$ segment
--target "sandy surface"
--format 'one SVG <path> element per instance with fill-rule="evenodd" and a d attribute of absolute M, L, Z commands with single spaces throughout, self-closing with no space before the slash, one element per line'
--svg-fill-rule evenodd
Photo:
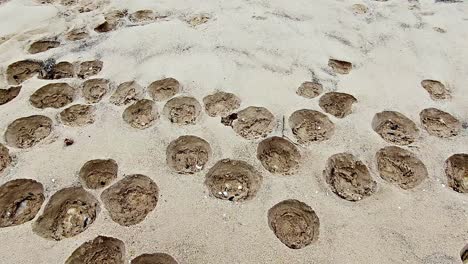
<path fill-rule="evenodd" d="M 468 195 L 454 191 L 448 186 L 444 168 L 445 159 L 456 153 L 468 153 L 468 48 L 468 5 L 464 3 L 436 3 L 432 0 L 391 1 L 240 1 L 208 0 L 199 2 L 179 0 L 83 1 L 76 5 L 44 4 L 22 0 L 0 1 L 0 86 L 7 89 L 6 70 L 11 63 L 25 59 L 77 62 L 98 59 L 105 64 L 96 77 L 110 79 L 112 88 L 96 106 L 95 123 L 85 126 L 71 127 L 63 125 L 56 116 L 66 107 L 38 109 L 28 99 L 40 87 L 51 82 L 65 82 L 78 89 L 82 79 L 42 80 L 34 77 L 23 82 L 21 91 L 16 98 L 0 107 L 0 131 L 5 132 L 9 124 L 18 118 L 38 114 L 50 117 L 53 121 L 53 132 L 35 146 L 23 150 L 1 141 L 14 157 L 13 162 L 0 176 L 0 184 L 22 178 L 33 179 L 43 184 L 45 201 L 35 219 L 17 226 L 1 228 L 0 263 L 63 263 L 77 247 L 99 235 L 115 237 L 124 242 L 127 262 L 143 253 L 165 252 L 181 263 L 412 263 L 442 264 L 461 263 L 460 252 L 468 241 Z M 321 111 L 318 98 L 308 99 L 298 96 L 295 90 L 305 81 L 320 81 L 325 92 L 336 91 L 352 94 L 357 100 L 351 114 L 343 118 L 328 117 L 337 126 L 330 140 L 297 146 L 302 156 L 297 173 L 289 176 L 273 175 L 263 168 L 256 156 L 257 146 L 261 139 L 248 140 L 236 134 L 232 128 L 222 125 L 219 117 L 209 117 L 204 109 L 194 125 L 174 125 L 162 114 L 165 101 L 155 102 L 160 116 L 148 129 L 136 129 L 123 121 L 122 114 L 126 107 L 109 104 L 109 97 L 120 83 L 134 80 L 145 88 L 152 82 L 167 77 L 175 77 L 183 87 L 178 95 L 194 96 L 203 106 L 203 98 L 219 90 L 233 93 L 240 98 L 240 110 L 250 106 L 266 107 L 274 116 L 277 124 L 268 136 L 284 136 L 296 142 L 287 122 L 289 116 L 299 108 Z M 52 195 L 63 188 L 81 185 L 77 172 L 87 160 L 113 158 L 119 165 L 116 182 L 129 174 L 144 174 L 159 186 L 159 202 L 141 223 L 125 227 L 112 220 L 100 197 L 102 190 L 88 190 L 100 201 L 101 209 L 95 221 L 83 233 L 58 241 L 48 240 L 36 234 L 32 227 Z M 412 151 L 427 167 L 428 177 L 414 189 L 404 190 L 379 178 L 375 155 L 378 150 L 390 144 L 373 131 L 371 124 L 375 114 L 385 110 L 399 111 L 414 121 L 420 131 L 414 143 L 404 148 Z M 317 240 L 302 249 L 290 249 L 279 241 L 268 225 L 267 212 L 272 206 L 286 199 L 297 199 L 309 205 L 320 219 L 320 233 Z M 245 202 L 224 201 L 211 196 L 204 182 L 206 173 L 217 161 L 226 158 L 248 161 L 264 178 L 256 196 Z M 367 166 L 377 185 L 375 192 L 361 201 L 349 202 L 334 194 L 322 173 L 330 156 L 342 152 L 352 153 Z M 171 141 L 182 135 L 195 135 L 209 142 L 213 153 L 203 170 L 192 175 L 176 174 L 166 163 L 166 149 Z M 420 110 L 435 107 L 453 114 L 465 126 L 456 137 L 440 138 L 428 134 L 419 121 Z M 117 9 L 128 9 L 128 13 L 148 8 L 165 17 L 144 25 L 131 24 L 126 18 L 115 30 L 105 33 L 94 32 L 94 28 L 104 21 L 104 13 Z M 451 99 L 434 101 L 419 83 L 425 79 L 439 80 L 451 89 Z M 27 51 L 33 41 L 55 37 L 61 42 L 59 47 L 32 55 Z M 329 57 L 352 62 L 354 67 L 348 75 L 336 74 L 328 65 Z M 65 33 L 76 27 L 86 27 L 91 36 L 79 41 L 65 40 Z M 351 6 L 358 3 L 368 6 L 367 14 L 355 14 Z M 209 18 L 195 27 L 188 23 L 195 16 Z M 85 3 L 95 3 L 90 12 L 77 12 Z M 74 139 L 74 145 L 64 146 L 64 138 Z M 77 96 L 72 103 L 85 103 L 83 96 Z"/>

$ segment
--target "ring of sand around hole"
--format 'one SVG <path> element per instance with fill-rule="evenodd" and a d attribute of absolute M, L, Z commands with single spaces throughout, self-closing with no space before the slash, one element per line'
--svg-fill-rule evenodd
<path fill-rule="evenodd" d="M 95 160 L 90 160 L 85 163 L 80 170 L 79 175 L 81 181 L 85 186 L 86 188 L 93 189 L 99 189 L 108 186 L 113 180 L 117 178 L 118 169 L 118 165 L 116 161 L 112 159 L 93 159 Z"/>
<path fill-rule="evenodd" d="M 37 144 L 44 139 L 51 133 L 52 129 L 52 120 L 48 117 L 40 115 L 32 115 L 34 116 L 23 117 L 15 120 L 9 124 L 5 133 L 5 139 L 8 145 L 19 148 L 28 148 L 32 147 Z"/>
<path fill-rule="evenodd" d="M 395 146 L 389 146 L 381 149 L 377 152 L 376 156 L 379 173 L 381 178 L 406 190 L 411 189 L 419 185 L 422 181 L 428 177 L 428 173 L 426 167 L 421 160 L 417 158 L 415 154 L 402 148 Z"/>
<path fill-rule="evenodd" d="M 301 155 L 299 151 L 295 145 L 288 140 L 280 137 L 272 137 L 264 140 L 260 142 L 257 148 L 257 157 L 260 161 L 265 169 L 274 174 L 290 175 L 295 173 L 299 167 L 299 163 L 301 159 Z"/>
<path fill-rule="evenodd" d="M 166 153 L 166 160 L 168 165 L 176 172 L 182 174 L 192 174 L 203 170 L 206 164 L 212 155 L 212 151 L 209 143 L 205 140 L 201 138 L 196 136 L 186 135 L 187 136 L 182 136 L 172 141 L 167 148 Z"/>
<path fill-rule="evenodd" d="M 94 113 L 96 109 L 93 105 L 87 105 L 77 104 L 69 107 L 60 112 L 59 116 L 62 123 L 68 126 L 77 127 L 83 126 L 94 123 L 95 120 Z"/>
<path fill-rule="evenodd" d="M 335 127 L 334 123 L 324 114 L 320 112 L 313 110 L 306 109 L 302 109 L 294 112 L 290 116 L 288 121 L 294 135 L 300 144 L 306 144 L 312 142 L 318 142 L 327 140 L 331 138 L 334 133 Z"/>
<path fill-rule="evenodd" d="M 458 192 L 463 193 L 468 193 L 468 154 L 464 153 L 458 153 L 460 154 L 455 154 L 451 156 L 446 160 L 445 165 L 445 172 L 448 182 L 449 187 Z"/>
<path fill-rule="evenodd" d="M 131 261 L 131 264 L 178 264 L 178 262 L 171 256 L 167 254 L 163 253 L 155 253 L 151 254 L 143 254 L 135 258 Z"/>
<path fill-rule="evenodd" d="M 283 244 L 292 249 L 300 249 L 305 247 L 318 240 L 320 224 L 319 218 L 318 217 L 311 207 L 304 203 L 297 200 L 285 200 L 277 204 L 268 210 L 268 223 L 270 228 L 274 233 L 275 235 Z"/>
<path fill-rule="evenodd" d="M 367 166 L 351 154 L 347 153 L 339 153 L 331 156 L 327 161 L 326 167 L 324 171 L 325 180 L 335 194 L 344 199 L 353 202 L 361 200 L 371 195 L 375 192 L 377 184 L 372 178 L 368 169 Z"/>
<path fill-rule="evenodd" d="M 262 180 L 261 174 L 257 172 L 253 166 L 244 161 L 227 159 L 224 159 L 217 162 L 207 173 L 205 179 L 205 183 L 211 195 L 218 199 L 238 202 L 252 199 L 256 194 L 261 186 Z"/>
<path fill-rule="evenodd" d="M 43 86 L 37 90 L 32 94 L 30 98 L 30 102 L 34 107 L 42 109 L 47 108 L 60 108 L 69 104 L 73 102 L 75 95 L 75 89 L 66 83 L 52 83 Z"/>
<path fill-rule="evenodd" d="M 167 78 L 159 80 L 158 80 L 151 83 L 148 87 L 148 92 L 153 99 L 153 100 L 158 101 L 163 101 L 168 99 L 174 96 L 178 93 L 180 92 L 180 85 L 179 81 L 173 78 Z"/>
<path fill-rule="evenodd" d="M 81 187 L 68 187 L 58 191 L 53 195 L 51 197 L 46 205 L 42 215 L 37 220 L 33 226 L 33 232 L 38 235 L 44 238 L 58 241 L 67 238 L 73 237 L 85 231 L 95 220 L 100 210 L 99 202 L 92 194 L 86 191 Z"/>
<path fill-rule="evenodd" d="M 221 122 L 226 125 L 231 126 L 236 133 L 242 137 L 249 140 L 254 139 L 263 138 L 272 132 L 276 125 L 276 121 L 274 115 L 267 109 L 263 107 L 250 106 L 242 110 L 237 113 L 232 114 L 226 117 L 222 118 Z"/>
<path fill-rule="evenodd" d="M 94 239 L 86 242 L 81 245 L 76 249 L 75 249 L 65 262 L 65 264 L 125 264 L 125 247 L 124 242 L 118 239 L 111 237 L 99 236 Z"/>
<path fill-rule="evenodd" d="M 6 89 L 0 89 L 0 105 L 4 105 L 4 104 L 8 103 L 18 96 L 19 92 L 20 93 L 22 86 L 16 86 Z"/>
<path fill-rule="evenodd" d="M 30 60 L 24 60 L 18 61 L 13 63 L 8 66 L 6 72 L 6 76 L 8 83 L 14 85 L 18 85 L 27 80 L 33 77 L 34 75 L 39 74 L 42 68 L 42 62 L 38 61 Z"/>
<path fill-rule="evenodd" d="M 122 226 L 129 226 L 137 224 L 143 221 L 150 212 L 154 210 L 157 204 L 159 195 L 159 189 L 155 182 L 145 175 L 137 174 L 132 175 L 128 175 L 102 192 L 101 199 L 112 220 Z"/>
<path fill-rule="evenodd" d="M 101 101 L 102 97 L 106 94 L 109 89 L 109 80 L 105 79 L 90 79 L 83 82 L 82 87 L 82 93 L 87 103 L 97 103 Z"/>
<path fill-rule="evenodd" d="M 241 100 L 234 94 L 220 91 L 215 93 L 207 96 L 203 98 L 203 102 L 205 107 L 205 110 L 208 115 L 212 117 L 220 116 L 222 117 L 226 116 L 234 111 L 240 107 Z"/>
<path fill-rule="evenodd" d="M 1 173 L 10 165 L 12 161 L 12 157 L 10 156 L 9 149 L 6 147 L 1 143 L 0 144 L 0 173 Z"/>
<path fill-rule="evenodd" d="M 430 135 L 436 136 L 442 138 L 446 138 L 456 136 L 458 135 L 462 128 L 462 125 L 460 121 L 452 115 L 448 113 L 438 109 L 434 108 L 428 108 L 420 111 L 420 120 L 423 126 Z"/>
<path fill-rule="evenodd" d="M 375 132 L 381 136 L 381 138 L 390 143 L 401 145 L 408 145 L 414 142 L 419 135 L 419 130 L 414 122 L 402 114 L 398 112 L 394 111 L 385 111 L 375 114 L 375 115 L 372 121 L 372 127 Z"/>
<path fill-rule="evenodd" d="M 43 185 L 36 181 L 29 179 L 15 179 L 17 180 L 12 180 L 0 186 L 0 228 L 18 225 L 25 223 L 33 219 L 39 211 L 44 201 L 44 193 Z"/>
<path fill-rule="evenodd" d="M 353 104 L 357 102 L 357 99 L 353 96 L 349 94 L 336 92 L 330 92 L 323 95 L 319 100 L 319 105 L 325 112 L 334 116 L 338 118 L 343 118 L 352 113 L 352 108 Z"/>
<path fill-rule="evenodd" d="M 154 121 L 159 118 L 159 114 L 155 105 L 153 101 L 146 99 L 142 99 L 127 107 L 124 111 L 122 115 L 123 120 L 131 126 L 138 129 L 145 129 L 153 125 Z"/>
<path fill-rule="evenodd" d="M 127 82 L 121 83 L 114 92 L 109 99 L 111 103 L 118 106 L 125 105 L 129 104 L 142 98 L 143 96 L 143 87 L 139 85 L 136 81 L 129 81 Z"/>
<path fill-rule="evenodd" d="M 171 99 L 166 103 L 163 109 L 163 114 L 173 123 L 183 125 L 191 125 L 196 123 L 201 113 L 201 106 L 199 102 L 195 98 L 186 96 L 180 96 Z"/>

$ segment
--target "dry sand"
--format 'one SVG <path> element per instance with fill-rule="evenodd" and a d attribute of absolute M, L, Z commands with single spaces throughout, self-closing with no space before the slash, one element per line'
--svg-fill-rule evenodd
<path fill-rule="evenodd" d="M 16 179 L 33 179 L 43 184 L 45 200 L 35 219 L 19 225 L 1 228 L 0 263 L 64 263 L 76 248 L 100 235 L 117 238 L 125 244 L 126 263 L 144 253 L 168 253 L 180 263 L 414 263 L 437 264 L 461 263 L 460 251 L 468 242 L 468 195 L 450 189 L 444 170 L 445 159 L 456 153 L 468 153 L 468 48 L 468 5 L 462 1 L 404 0 L 374 1 L 322 0 L 272 1 L 101 0 L 77 1 L 68 7 L 59 3 L 43 4 L 30 0 L 0 1 L 0 84 L 2 89 L 9 89 L 7 67 L 14 62 L 28 59 L 75 63 L 99 59 L 103 62 L 102 70 L 90 78 L 110 79 L 110 90 L 94 107 L 94 122 L 80 119 L 77 126 L 66 126 L 58 114 L 72 104 L 87 104 L 79 91 L 67 106 L 67 96 L 57 108 L 36 108 L 30 101 L 31 95 L 46 84 L 64 82 L 79 90 L 83 80 L 77 77 L 54 80 L 40 79 L 36 76 L 24 81 L 17 97 L 0 106 L 0 132 L 5 133 L 9 124 L 18 118 L 41 114 L 52 119 L 52 133 L 31 148 L 18 148 L 2 139 L 14 160 L 0 175 L 0 184 Z M 264 128 L 258 135 L 283 136 L 297 143 L 288 123 L 290 115 L 301 108 L 325 112 L 319 105 L 319 98 L 303 98 L 295 92 L 305 81 L 322 83 L 324 92 L 350 93 L 357 101 L 347 113 L 326 114 L 334 126 L 334 132 L 328 140 L 297 145 L 302 157 L 296 172 L 286 176 L 269 173 L 257 158 L 257 147 L 262 138 L 247 139 L 240 136 L 230 127 L 222 125 L 219 117 L 210 117 L 204 109 L 203 98 L 218 91 L 232 93 L 240 99 L 239 111 L 250 106 L 265 107 L 275 118 L 254 119 L 253 123 L 238 119 L 232 123 L 237 132 L 260 123 Z M 87 189 L 98 201 L 100 208 L 94 221 L 85 231 L 59 241 L 47 239 L 33 231 L 51 196 L 63 188 L 83 185 L 79 172 L 84 163 L 94 159 L 113 159 L 118 165 L 117 177 L 104 189 Z M 414 188 L 405 190 L 382 179 L 377 168 L 376 153 L 383 147 L 393 145 L 380 137 L 373 129 L 374 114 L 383 111 L 398 111 L 413 121 L 419 131 L 404 148 L 414 153 L 427 167 L 427 178 Z M 136 81 L 137 89 L 122 100 L 152 99 L 146 89 L 153 82 L 170 76 L 181 82 L 177 96 L 193 96 L 202 107 L 199 117 L 174 118 L 193 125 L 172 124 L 162 109 L 171 95 L 139 109 L 145 116 L 121 118 L 127 106 L 111 104 L 111 95 L 122 82 Z M 309 236 L 311 243 L 301 249 L 291 249 L 281 242 L 269 227 L 268 210 L 285 199 L 297 199 L 314 211 L 320 222 L 318 237 Z M 205 176 L 214 164 L 225 158 L 242 160 L 251 165 L 244 176 L 252 180 L 260 174 L 259 191 L 246 198 L 227 202 L 211 195 L 205 183 Z M 157 204 L 154 209 L 154 200 L 139 201 L 146 218 L 115 220 L 104 205 L 101 193 L 128 175 L 143 174 L 156 183 L 157 189 L 143 180 L 139 183 L 150 194 L 157 194 Z M 323 172 L 330 156 L 347 151 L 369 168 L 358 173 L 365 179 L 371 178 L 361 200 L 353 202 L 341 198 L 333 192 Z M 209 142 L 211 156 L 201 171 L 197 165 L 178 174 L 166 163 L 166 148 L 174 140 L 183 135 L 194 135 Z M 421 124 L 419 114 L 423 109 L 433 107 L 450 113 L 464 125 L 455 137 L 442 138 L 429 134 Z M 148 22 L 134 23 L 128 17 L 120 18 L 115 13 L 103 28 L 115 29 L 101 34 L 93 29 L 104 22 L 104 13 L 124 9 L 130 14 L 140 10 L 153 10 L 159 18 Z M 450 92 L 450 96 L 442 100 L 434 100 L 421 84 L 425 79 L 441 81 Z M 58 41 L 60 46 L 30 55 L 30 45 L 38 40 Z M 84 27 L 89 36 L 77 41 L 66 40 L 67 32 Z M 337 74 L 329 64 L 329 58 L 351 62 L 352 68 L 335 63 Z M 200 109 L 194 105 L 183 110 L 189 114 Z M 73 145 L 65 146 L 64 139 L 73 139 Z M 260 117 L 258 113 L 243 113 L 247 116 Z M 121 226 L 118 222 L 137 224 Z"/>

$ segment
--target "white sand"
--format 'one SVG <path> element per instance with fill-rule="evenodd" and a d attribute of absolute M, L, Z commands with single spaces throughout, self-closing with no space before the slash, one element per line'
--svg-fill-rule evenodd
<path fill-rule="evenodd" d="M 468 133 L 465 128 L 455 139 L 441 139 L 428 135 L 419 124 L 419 113 L 423 108 L 436 107 L 451 113 L 464 122 L 468 122 L 468 5 L 464 3 L 451 4 L 420 0 L 419 8 L 409 10 L 409 1 L 391 0 L 387 2 L 361 1 L 370 8 L 368 14 L 354 15 L 350 7 L 359 1 L 298 0 L 294 1 L 238 1 L 210 0 L 200 1 L 169 0 L 109 1 L 95 11 L 81 14 L 68 11 L 61 6 L 39 5 L 31 1 L 13 0 L 0 5 L 0 37 L 9 37 L 0 47 L 0 71 L 4 72 L 9 64 L 26 58 L 45 59 L 52 57 L 59 61 L 80 61 L 98 58 L 105 63 L 98 77 L 108 78 L 116 84 L 133 79 L 145 87 L 153 81 L 166 77 L 176 77 L 183 85 L 182 94 L 191 95 L 199 100 L 216 90 L 230 91 L 242 98 L 241 108 L 253 105 L 266 107 L 276 116 L 279 125 L 271 135 L 281 135 L 282 119 L 300 108 L 319 110 L 318 100 L 298 97 L 295 91 L 300 84 L 315 77 L 323 83 L 325 91 L 339 91 L 353 94 L 358 100 L 352 114 L 342 120 L 329 116 L 336 125 L 335 135 L 327 141 L 300 148 L 303 158 L 299 173 L 286 177 L 270 175 L 256 158 L 257 141 L 247 141 L 205 113 L 196 125 L 181 127 L 161 118 L 149 129 L 137 131 L 120 118 L 124 108 L 108 104 L 108 95 L 97 105 L 97 118 L 95 124 L 78 128 L 65 127 L 56 121 L 57 109 L 35 109 L 29 102 L 29 96 L 37 89 L 50 81 L 33 78 L 23 83 L 23 89 L 16 99 L 0 107 L 0 131 L 17 118 L 34 114 L 44 114 L 54 119 L 54 133 L 32 149 L 22 150 L 9 147 L 16 158 L 15 164 L 1 175 L 0 183 L 19 178 L 35 179 L 44 185 L 46 198 L 62 188 L 79 184 L 77 173 L 84 162 L 96 158 L 113 158 L 119 163 L 119 178 L 126 174 L 143 173 L 159 185 L 161 197 L 156 208 L 141 224 L 124 228 L 112 221 L 104 208 L 91 226 L 78 236 L 57 242 L 45 240 L 31 232 L 32 221 L 18 226 L 0 229 L 0 263 L 63 263 L 75 248 L 98 235 L 114 236 L 125 242 L 128 261 L 143 253 L 166 252 L 182 263 L 429 263 L 460 263 L 460 251 L 468 241 L 468 195 L 455 192 L 446 186 L 443 162 L 453 153 L 468 153 Z M 263 173 L 264 182 L 254 200 L 238 204 L 211 198 L 203 182 L 207 169 L 192 176 L 173 173 L 166 165 L 165 150 L 170 141 L 187 133 L 207 139 L 213 149 L 208 168 L 221 158 L 234 158 L 247 161 Z M 421 135 L 411 148 L 428 168 L 429 178 L 414 190 L 404 191 L 382 180 L 376 169 L 375 153 L 382 147 L 389 145 L 372 130 L 371 121 L 375 113 L 384 110 L 399 111 L 415 121 L 421 130 Z M 266 213 L 271 206 L 285 199 L 298 199 L 310 205 L 321 219 L 319 240 L 301 250 L 290 250 L 278 240 L 268 226 Z M 374 195 L 355 203 L 345 201 L 331 192 L 322 175 L 327 158 L 334 153 L 349 151 L 368 165 L 379 189 Z M 140 9 L 152 9 L 169 17 L 144 26 L 125 27 L 101 35 L 91 30 L 103 20 L 102 14 L 115 8 L 127 8 L 130 13 Z M 27 46 L 33 41 L 62 34 L 69 27 L 87 25 L 92 33 L 88 46 L 79 47 L 85 42 L 67 42 L 59 48 L 34 55 L 27 54 Z M 435 103 L 420 85 L 422 79 L 440 80 L 452 89 L 452 100 Z M 349 75 L 333 75 L 327 65 L 329 57 L 351 61 L 355 66 Z M 200 13 L 212 17 L 207 23 L 192 28 L 185 20 Z M 75 144 L 67 148 L 63 146 L 63 138 L 74 138 Z M 79 79 L 64 80 L 78 87 Z M 436 32 L 433 27 L 444 28 L 446 33 Z M 2 76 L 0 84 L 7 88 L 6 80 Z M 286 136 L 294 139 L 289 128 Z M 73 103 L 85 103 L 81 97 Z M 160 112 L 165 103 L 157 103 Z"/>

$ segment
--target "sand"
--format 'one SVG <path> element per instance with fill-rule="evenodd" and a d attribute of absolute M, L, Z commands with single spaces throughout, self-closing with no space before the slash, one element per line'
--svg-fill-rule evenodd
<path fill-rule="evenodd" d="M 12 159 L 0 175 L 1 185 L 16 179 L 32 179 L 42 184 L 45 201 L 34 219 L 19 225 L 0 228 L 0 263 L 64 263 L 79 246 L 100 236 L 112 237 L 123 242 L 126 263 L 142 254 L 166 253 L 181 263 L 415 263 L 436 264 L 462 263 L 460 253 L 468 242 L 468 195 L 451 189 L 445 171 L 445 161 L 454 154 L 468 153 L 468 48 L 468 6 L 466 2 L 425 0 L 341 1 L 248 1 L 122 0 L 82 1 L 65 7 L 59 3 L 41 4 L 32 0 L 0 1 L 0 88 L 7 89 L 17 85 L 8 81 L 8 66 L 22 60 L 66 62 L 60 72 L 38 73 L 20 83 L 21 91 L 1 92 L 11 97 L 0 108 L 0 142 L 7 147 Z M 113 159 L 118 165 L 117 177 L 106 188 L 84 189 L 98 201 L 95 217 L 77 218 L 87 223 L 85 230 L 71 230 L 79 234 L 56 241 L 46 238 L 33 231 L 52 195 L 65 188 L 82 186 L 79 173 L 85 162 L 96 159 Z M 355 202 L 344 200 L 333 192 L 323 173 L 331 155 L 349 152 L 367 167 L 376 187 L 370 195 Z M 141 208 L 135 225 L 123 226 L 114 221 L 100 194 L 128 175 L 146 175 L 154 188 L 145 199 L 129 198 L 129 204 L 155 204 L 151 196 L 157 194 L 157 205 Z M 222 159 L 240 160 L 249 164 L 249 171 L 262 178 L 257 191 L 248 199 L 220 199 L 224 194 L 213 196 L 204 181 L 209 169 Z M 382 147 L 397 145 L 412 152 L 427 167 L 427 177 L 415 187 L 405 190 L 379 176 L 376 154 Z M 283 200 L 298 200 L 313 219 L 303 226 L 310 232 L 299 249 L 292 249 L 281 242 L 269 226 L 268 211 Z M 265 135 L 283 137 L 296 144 L 301 156 L 296 172 L 290 175 L 271 173 L 257 157 L 257 148 Z M 166 150 L 171 142 L 184 135 L 197 136 L 209 143 L 211 157 L 192 173 L 177 173 L 166 162 Z M 205 111 L 203 98 L 221 91 L 234 94 L 240 101 L 231 102 L 229 112 L 237 112 L 252 106 L 267 109 L 275 118 L 254 121 L 262 130 L 250 133 L 247 127 L 233 129 L 240 121 L 232 114 L 223 125 L 219 116 L 213 117 Z M 287 122 L 292 113 L 303 108 L 324 113 L 335 126 L 329 139 L 300 143 Z M 412 143 L 401 145 L 387 141 L 374 131 L 372 123 L 375 113 L 395 110 L 414 122 L 419 132 Z M 41 114 L 53 120 L 51 132 L 41 130 L 37 137 L 44 137 L 31 147 L 21 148 L 3 136 L 14 119 Z M 427 108 L 436 108 L 449 113 L 459 120 L 461 126 L 456 136 L 442 138 L 429 134 L 420 121 L 420 112 Z M 122 116 L 126 108 L 141 99 L 154 99 L 147 88 L 151 83 L 165 78 L 175 78 L 181 86 L 158 97 L 150 114 L 125 120 Z M 50 107 L 35 107 L 29 99 L 40 88 L 51 83 L 64 83 L 77 89 L 72 103 L 66 105 L 68 97 Z M 320 107 L 319 98 L 328 91 L 351 94 L 357 101 L 336 117 Z M 93 122 L 62 122 L 60 113 L 73 104 L 93 104 Z M 83 97 L 80 84 L 92 78 L 108 79 L 110 84 L 105 94 Z M 120 84 L 133 81 L 143 92 L 129 89 L 116 106 L 110 99 Z M 163 111 L 167 101 L 182 96 L 197 99 L 201 109 L 189 99 L 173 111 Z M 304 97 L 296 90 L 305 82 L 320 83 L 322 87 L 310 92 L 313 96 Z M 438 80 L 444 87 L 431 87 L 444 94 L 431 94 L 420 84 L 424 80 Z M 102 70 L 98 64 L 80 64 L 97 60 L 102 61 Z M 60 46 L 53 42 L 31 45 L 38 41 L 59 41 Z M 139 10 L 154 10 L 153 14 L 145 12 L 132 14 Z M 74 78 L 55 78 L 68 76 L 70 68 Z M 108 12 L 125 9 L 129 12 Z M 181 122 L 171 124 L 171 118 Z"/>

